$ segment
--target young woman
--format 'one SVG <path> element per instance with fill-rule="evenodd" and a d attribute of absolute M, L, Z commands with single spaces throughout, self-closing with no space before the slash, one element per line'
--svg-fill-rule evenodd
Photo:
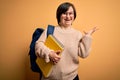
<path fill-rule="evenodd" d="M 96 31 L 98 29 L 94 28 L 88 32 L 86 33 L 85 31 L 85 35 L 81 35 L 83 34 L 79 31 L 74 29 L 72 25 L 76 17 L 76 10 L 73 4 L 68 2 L 66 2 L 59 5 L 59 7 L 57 9 L 56 16 L 58 24 L 59 25 L 55 27 L 53 35 L 64 45 L 64 49 L 61 53 L 61 56 L 57 55 L 61 52 L 59 51 L 54 51 L 45 46 L 44 43 L 46 39 L 47 36 L 46 31 L 47 33 L 47 29 L 44 31 L 36 43 L 35 47 L 36 53 L 37 56 L 40 57 L 44 58 L 46 62 L 53 61 L 54 65 L 51 73 L 46 79 L 43 75 L 42 77 L 42 80 L 79 80 L 78 74 L 78 70 L 79 60 L 78 56 L 82 58 L 86 58 L 89 54 L 90 49 L 92 40 L 91 37 L 92 33 Z"/>

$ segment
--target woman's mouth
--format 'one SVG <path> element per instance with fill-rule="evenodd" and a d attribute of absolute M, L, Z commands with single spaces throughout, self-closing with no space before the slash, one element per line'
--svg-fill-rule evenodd
<path fill-rule="evenodd" d="M 71 21 L 71 19 L 65 19 L 65 21 Z"/>

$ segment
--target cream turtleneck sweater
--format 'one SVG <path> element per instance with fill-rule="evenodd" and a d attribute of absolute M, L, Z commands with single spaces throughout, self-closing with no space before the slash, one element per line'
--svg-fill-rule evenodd
<path fill-rule="evenodd" d="M 80 31 L 76 30 L 71 27 L 66 28 L 56 27 L 55 27 L 53 35 L 64 45 L 64 50 L 61 54 L 61 58 L 59 62 L 55 65 L 54 66 L 52 71 L 48 78 L 44 78 L 44 77 L 43 75 L 42 80 L 73 80 L 78 73 L 78 70 L 79 60 L 78 56 L 84 58 L 88 56 L 89 54 L 90 49 L 92 40 L 91 36 L 89 35 L 82 36 L 82 33 Z M 49 48 L 44 45 L 45 40 L 47 36 L 46 31 L 47 33 L 47 28 L 42 34 L 38 40 L 36 42 L 35 49 L 36 53 L 40 54 L 40 57 L 44 57 L 45 61 L 48 62 L 50 61 L 49 56 L 48 56 L 50 51 L 52 51 Z"/>

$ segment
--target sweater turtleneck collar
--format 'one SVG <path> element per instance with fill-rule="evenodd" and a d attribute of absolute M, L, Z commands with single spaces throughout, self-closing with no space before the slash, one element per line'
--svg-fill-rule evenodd
<path fill-rule="evenodd" d="M 74 31 L 72 27 L 73 26 L 66 27 L 60 26 L 56 26 L 56 29 L 61 32 L 66 33 L 70 33 Z"/>

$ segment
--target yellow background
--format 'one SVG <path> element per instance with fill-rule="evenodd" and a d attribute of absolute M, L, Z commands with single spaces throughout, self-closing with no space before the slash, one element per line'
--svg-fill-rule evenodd
<path fill-rule="evenodd" d="M 77 12 L 77 17 L 74 23 L 73 22 L 73 27 L 81 31 L 81 32 L 89 30 L 95 26 L 97 26 L 99 29 L 96 33 L 92 35 L 93 37 L 92 51 L 90 53 L 89 57 L 85 59 L 80 58 L 79 75 L 81 79 L 82 80 L 120 80 L 120 35 L 120 0 L 0 0 L 0 80 L 38 80 L 39 76 L 39 74 L 35 73 L 30 70 L 30 65 L 28 53 L 29 51 L 29 45 L 31 41 L 32 35 L 32 34 L 37 27 L 42 27 L 44 28 L 49 24 L 57 25 L 56 16 L 56 10 L 59 4 L 66 1 L 73 2 L 76 8 Z"/>

